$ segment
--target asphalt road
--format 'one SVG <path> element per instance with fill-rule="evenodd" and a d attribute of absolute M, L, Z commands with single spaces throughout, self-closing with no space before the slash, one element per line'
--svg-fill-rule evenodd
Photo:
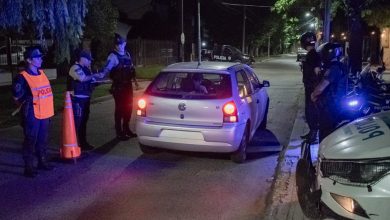
<path fill-rule="evenodd" d="M 114 139 L 113 113 L 114 101 L 110 99 L 92 105 L 90 119 L 88 126 L 88 138 L 90 143 L 99 147 L 94 151 L 86 154 L 75 163 L 57 160 L 60 143 L 61 114 L 53 118 L 50 145 L 50 154 L 56 167 L 56 171 L 42 172 L 35 180 L 22 177 L 23 165 L 20 148 L 22 140 L 21 128 L 17 126 L 7 129 L 0 130 L 0 219 L 211 219 L 262 219 L 267 205 L 271 202 L 270 193 L 281 150 L 288 144 L 297 111 L 298 100 L 302 93 L 301 76 L 294 56 L 283 56 L 259 63 L 254 66 L 261 79 L 269 79 L 271 86 L 268 91 L 271 99 L 269 114 L 268 129 L 257 133 L 249 149 L 249 158 L 245 164 L 236 164 L 231 162 L 228 155 L 201 153 L 177 152 L 170 151 L 154 155 L 142 155 L 135 138 L 121 143 Z"/>

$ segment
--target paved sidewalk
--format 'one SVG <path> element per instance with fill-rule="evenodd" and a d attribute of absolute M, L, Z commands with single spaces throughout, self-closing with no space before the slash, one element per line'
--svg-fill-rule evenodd
<path fill-rule="evenodd" d="M 288 146 L 284 154 L 279 157 L 279 162 L 274 183 L 272 195 L 272 204 L 267 208 L 265 220 L 307 220 L 302 211 L 298 202 L 296 191 L 296 183 L 295 178 L 296 166 L 300 156 L 301 139 L 300 136 L 308 131 L 307 125 L 304 120 L 304 95 L 300 93 L 300 98 L 298 106 L 297 117 L 296 117 Z M 318 153 L 313 152 L 313 156 Z"/>

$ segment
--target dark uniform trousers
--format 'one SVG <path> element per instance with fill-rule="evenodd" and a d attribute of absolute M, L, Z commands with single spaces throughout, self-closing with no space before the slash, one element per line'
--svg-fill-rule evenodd
<path fill-rule="evenodd" d="M 319 112 L 317 107 L 313 101 L 311 99 L 311 95 L 314 90 L 314 88 L 310 87 L 305 87 L 305 113 L 306 121 L 310 130 L 310 131 L 314 131 L 318 130 L 319 124 Z"/>
<path fill-rule="evenodd" d="M 319 108 L 320 114 L 321 116 L 319 120 L 319 125 L 320 123 L 319 130 L 319 140 L 320 142 L 335 130 L 339 122 L 340 122 L 337 110 L 336 108 L 329 105 L 324 105 Z"/>
<path fill-rule="evenodd" d="M 23 158 L 26 164 L 32 167 L 34 158 L 34 151 L 35 149 L 35 154 L 38 158 L 40 160 L 46 156 L 46 147 L 48 142 L 48 138 L 50 119 L 37 119 L 34 115 L 33 107 L 31 102 L 26 102 L 22 108 L 22 125 L 25 138 L 23 142 Z"/>
<path fill-rule="evenodd" d="M 90 98 L 81 98 L 73 96 L 72 98 L 72 102 L 74 114 L 74 118 L 76 130 L 78 141 L 81 147 L 85 146 L 87 143 L 86 138 L 87 122 L 89 118 L 90 110 Z"/>
<path fill-rule="evenodd" d="M 115 102 L 115 124 L 116 134 L 119 135 L 125 135 L 125 134 L 130 132 L 129 124 L 132 112 L 132 105 L 133 93 L 132 88 L 129 84 L 129 86 L 124 86 L 116 89 L 114 85 L 113 95 Z"/>

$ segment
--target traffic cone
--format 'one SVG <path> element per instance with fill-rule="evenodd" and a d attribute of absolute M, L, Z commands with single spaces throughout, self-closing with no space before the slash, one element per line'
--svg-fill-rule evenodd
<path fill-rule="evenodd" d="M 70 93 L 71 92 L 67 91 L 65 97 L 64 107 L 63 118 L 62 142 L 62 147 L 61 145 L 60 152 L 61 158 L 68 159 L 75 159 L 79 157 L 81 153 L 81 151 L 77 141 L 76 131 L 72 106 L 72 102 L 70 97 Z"/>

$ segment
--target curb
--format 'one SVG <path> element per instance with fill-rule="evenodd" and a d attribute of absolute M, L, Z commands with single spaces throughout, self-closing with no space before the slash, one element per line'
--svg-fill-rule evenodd
<path fill-rule="evenodd" d="M 297 114 L 290 137 L 289 143 L 285 151 L 280 157 L 276 172 L 271 195 L 271 203 L 266 210 L 265 219 L 270 220 L 279 219 L 283 220 L 308 219 L 303 214 L 298 202 L 296 191 L 295 177 L 296 165 L 300 156 L 300 151 L 301 141 L 300 135 L 304 133 L 308 130 L 307 126 L 304 120 L 304 99 L 303 90 L 302 90 L 299 97 Z"/>

